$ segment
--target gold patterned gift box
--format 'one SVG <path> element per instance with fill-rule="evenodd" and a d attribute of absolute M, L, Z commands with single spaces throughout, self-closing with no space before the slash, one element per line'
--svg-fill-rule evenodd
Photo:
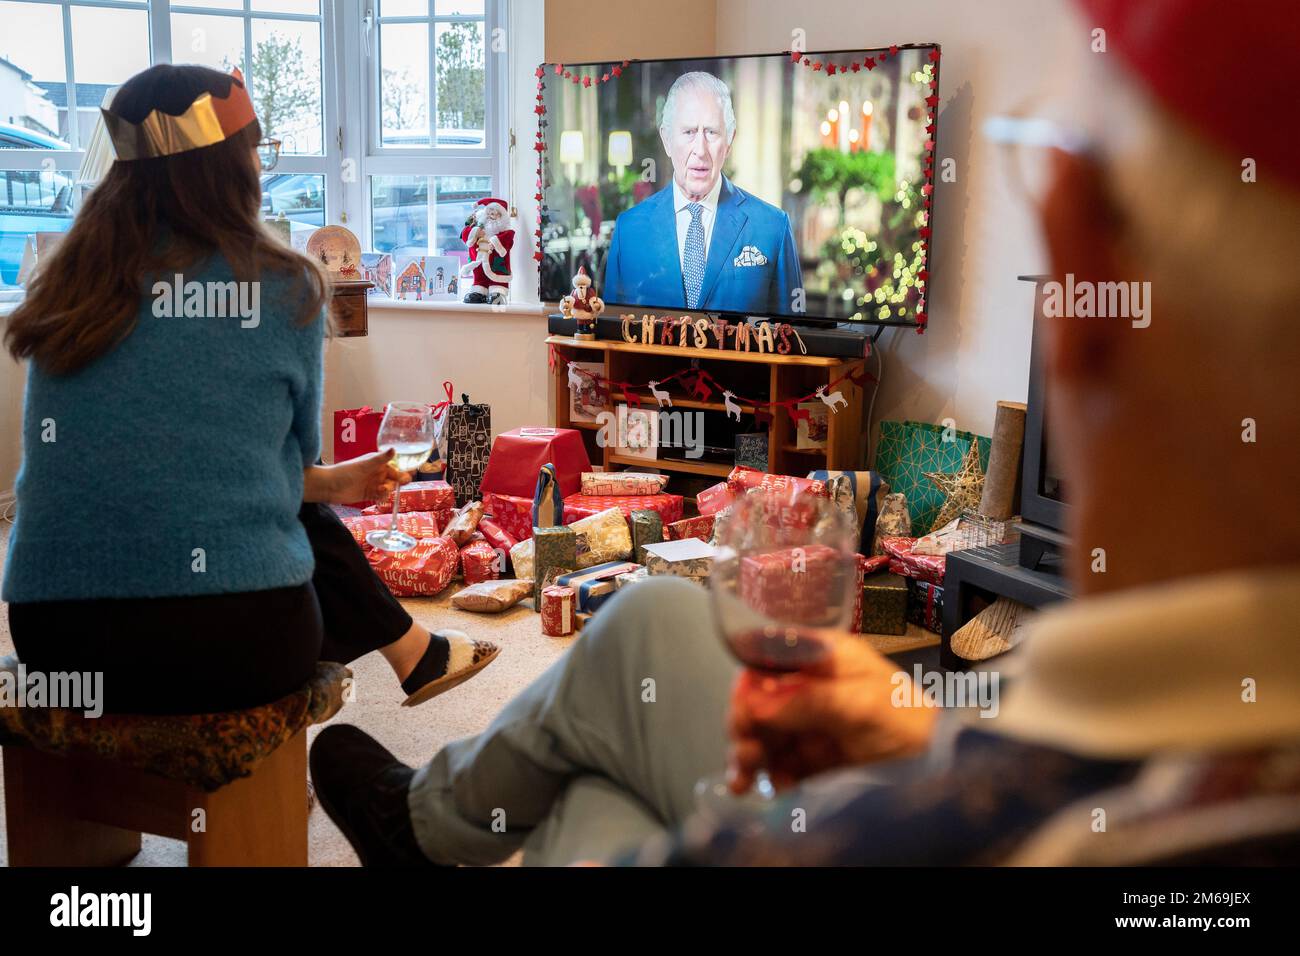
<path fill-rule="evenodd" d="M 573 529 L 563 526 L 535 528 L 533 539 L 533 572 L 535 609 L 541 610 L 541 589 L 550 583 L 556 572 L 574 570 L 577 565 L 577 535 Z"/>
<path fill-rule="evenodd" d="M 630 527 L 633 547 L 633 558 L 637 563 L 644 564 L 645 560 L 644 545 L 662 542 L 664 538 L 664 528 L 662 517 L 656 512 L 652 510 L 634 510 L 629 517 L 628 523 Z"/>
<path fill-rule="evenodd" d="M 906 581 L 902 576 L 885 570 L 864 577 L 861 633 L 901 635 L 907 632 L 908 592 Z"/>
<path fill-rule="evenodd" d="M 650 575 L 670 575 L 682 577 L 705 584 L 710 576 L 717 548 L 694 537 L 677 541 L 649 544 L 644 547 L 646 571 Z"/>

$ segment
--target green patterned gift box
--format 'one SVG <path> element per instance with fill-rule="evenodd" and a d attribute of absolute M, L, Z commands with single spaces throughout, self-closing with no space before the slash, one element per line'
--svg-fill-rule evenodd
<path fill-rule="evenodd" d="M 534 590 L 534 609 L 540 611 L 541 604 L 541 590 L 547 583 L 548 574 L 553 577 L 557 571 L 573 571 L 577 566 L 577 532 L 565 526 L 534 528 L 533 542 L 534 554 L 533 574 Z"/>
<path fill-rule="evenodd" d="M 881 571 L 864 577 L 861 633 L 901 635 L 907 632 L 908 592 L 905 577 L 888 571 Z"/>
<path fill-rule="evenodd" d="M 635 562 L 639 564 L 645 564 L 645 553 L 643 549 L 646 544 L 658 543 L 663 541 L 663 524 L 662 517 L 657 511 L 646 509 L 638 509 L 631 512 L 629 518 L 633 547 L 633 557 Z"/>

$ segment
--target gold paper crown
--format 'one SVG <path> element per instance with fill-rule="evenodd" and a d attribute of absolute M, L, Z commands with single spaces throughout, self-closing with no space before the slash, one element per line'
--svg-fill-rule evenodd
<path fill-rule="evenodd" d="M 117 160 L 126 161 L 169 156 L 217 144 L 243 129 L 256 120 L 255 112 L 240 70 L 236 68 L 231 73 L 233 81 L 227 96 L 221 99 L 208 92 L 200 94 L 182 114 L 174 116 L 154 109 L 137 125 L 101 107 L 101 113 Z"/>

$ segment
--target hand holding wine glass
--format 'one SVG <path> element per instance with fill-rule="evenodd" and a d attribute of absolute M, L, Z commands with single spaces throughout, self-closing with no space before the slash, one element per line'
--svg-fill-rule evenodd
<path fill-rule="evenodd" d="M 433 414 L 427 405 L 408 403 L 391 403 L 386 411 L 377 436 L 377 443 L 380 449 L 392 449 L 393 453 L 390 465 L 402 473 L 414 472 L 428 457 L 432 450 L 435 438 Z M 397 529 L 397 516 L 399 509 L 400 487 L 394 487 L 392 493 L 392 515 L 389 529 L 372 531 L 366 536 L 367 544 L 384 551 L 399 552 L 409 550 L 415 546 L 417 539 Z"/>
<path fill-rule="evenodd" d="M 791 489 L 754 489 L 736 501 L 717 525 L 720 553 L 715 559 L 709 582 L 716 622 L 725 645 L 746 667 L 739 684 L 771 682 L 781 675 L 815 670 L 829 661 L 850 620 L 856 590 L 856 535 L 846 513 L 828 500 Z M 773 782 L 764 771 L 762 759 L 783 747 L 773 729 L 747 725 L 756 734 L 766 734 L 744 778 L 734 778 L 730 790 L 738 793 L 753 785 L 758 796 L 769 799 L 774 793 Z M 725 800 L 729 782 L 720 776 L 702 779 L 696 790 L 702 803 L 716 805 Z"/>

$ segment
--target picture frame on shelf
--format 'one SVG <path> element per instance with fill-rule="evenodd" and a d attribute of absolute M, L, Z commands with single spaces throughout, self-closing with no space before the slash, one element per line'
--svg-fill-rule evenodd
<path fill-rule="evenodd" d="M 797 407 L 808 414 L 798 420 L 796 434 L 796 448 L 800 450 L 825 449 L 827 447 L 829 431 L 829 409 L 822 401 L 798 403 Z"/>
<path fill-rule="evenodd" d="M 620 405 L 618 411 L 617 455 L 624 457 L 635 458 L 648 461 L 657 461 L 659 447 L 659 415 L 657 409 L 641 408 L 630 408 L 626 405 Z"/>
<path fill-rule="evenodd" d="M 590 378 L 586 375 L 578 374 L 576 378 L 583 383 L 581 388 L 569 388 L 569 419 L 571 423 L 597 423 L 599 414 L 605 410 L 606 391 L 598 385 L 599 378 Z M 581 372 L 586 372 L 593 376 L 604 376 L 604 362 L 574 362 L 575 369 Z"/>

